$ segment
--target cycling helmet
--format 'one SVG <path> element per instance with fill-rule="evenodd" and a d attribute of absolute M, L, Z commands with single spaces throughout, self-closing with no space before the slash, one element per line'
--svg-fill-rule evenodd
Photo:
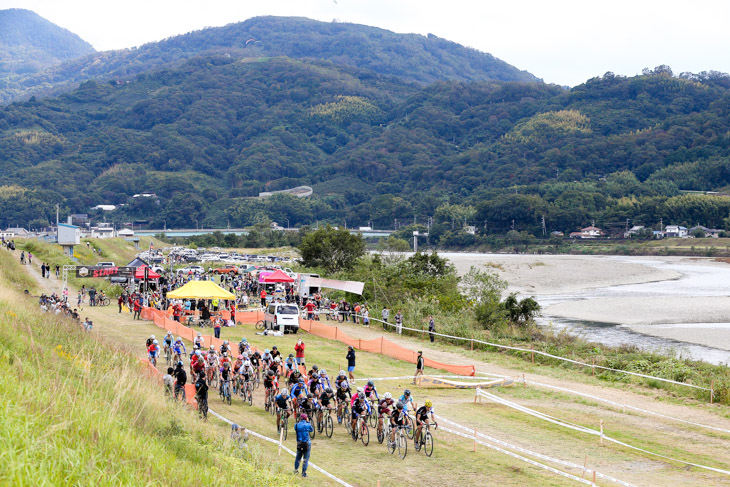
<path fill-rule="evenodd" d="M 182 367 L 184 365 L 182 361 L 178 361 L 177 365 Z"/>
<path fill-rule="evenodd" d="M 308 399 L 310 399 L 314 397 L 315 396 L 311 393 L 308 393 L 307 396 Z"/>
<path fill-rule="evenodd" d="M 225 362 L 224 365 L 225 368 L 230 368 L 230 362 Z"/>
<path fill-rule="evenodd" d="M 360 393 L 364 393 L 364 388 L 360 387 L 358 387 L 357 390 L 358 396 Z"/>
<path fill-rule="evenodd" d="M 399 401 L 396 406 L 396 407 L 398 410 L 402 410 L 404 407 L 403 403 Z"/>
<path fill-rule="evenodd" d="M 198 332 L 197 335 L 197 337 L 201 337 L 202 336 L 200 332 Z"/>
<path fill-rule="evenodd" d="M 273 350 L 278 350 L 277 346 L 273 346 L 272 349 Z"/>
<path fill-rule="evenodd" d="M 316 371 L 318 370 L 318 366 L 317 365 L 313 365 L 312 369 Z"/>
<path fill-rule="evenodd" d="M 250 361 L 248 360 L 247 359 L 244 363 L 245 368 L 246 367 L 250 367 L 251 365 Z"/>
<path fill-rule="evenodd" d="M 345 376 L 346 374 L 344 370 L 340 370 L 339 375 L 340 376 Z"/>
<path fill-rule="evenodd" d="M 276 364 L 277 363 L 280 363 L 281 362 L 281 358 L 277 356 L 275 359 Z"/>
<path fill-rule="evenodd" d="M 215 347 L 214 345 L 210 345 L 209 350 L 211 351 L 215 351 Z"/>
<path fill-rule="evenodd" d="M 328 394 L 332 394 L 333 392 L 333 391 L 331 387 L 327 387 L 325 390 L 326 393 Z"/>
<path fill-rule="evenodd" d="M 323 368 L 320 372 L 320 376 L 326 376 L 327 374 L 326 370 L 324 369 Z"/>
<path fill-rule="evenodd" d="M 150 339 L 154 340 L 155 339 L 155 335 L 151 335 L 150 338 Z"/>
<path fill-rule="evenodd" d="M 196 350 L 195 353 L 196 356 L 200 356 L 201 354 L 200 350 Z"/>
<path fill-rule="evenodd" d="M 405 389 L 404 391 L 404 395 L 409 396 L 411 393 L 412 392 L 408 389 Z"/>
<path fill-rule="evenodd" d="M 349 385 L 347 381 L 342 381 L 344 382 L 341 382 L 339 387 L 344 390 L 348 389 L 349 387 Z"/>
<path fill-rule="evenodd" d="M 431 400 L 427 400 L 425 401 L 425 405 L 427 408 L 431 408 L 433 405 L 433 404 Z"/>
<path fill-rule="evenodd" d="M 242 360 L 244 359 L 243 355 L 239 355 L 238 358 L 238 360 Z"/>
<path fill-rule="evenodd" d="M 303 384 L 305 383 L 303 382 L 305 382 L 303 378 L 300 377 L 298 381 L 298 383 Z"/>
<path fill-rule="evenodd" d="M 167 334 L 167 336 L 172 335 L 171 331 L 168 331 Z"/>
<path fill-rule="evenodd" d="M 270 353 L 270 350 L 269 349 L 265 349 L 265 352 L 263 353 L 268 354 Z"/>
<path fill-rule="evenodd" d="M 227 357 L 228 355 L 228 354 L 225 350 L 222 354 L 223 357 Z"/>
<path fill-rule="evenodd" d="M 242 343 L 248 343 L 247 340 L 247 338 L 242 338 Z"/>
<path fill-rule="evenodd" d="M 175 341 L 182 341 L 182 338 L 181 337 L 177 337 L 177 340 Z"/>
<path fill-rule="evenodd" d="M 386 392 L 384 395 L 384 399 L 389 400 L 393 397 L 392 396 L 390 392 Z"/>
<path fill-rule="evenodd" d="M 293 358 L 294 356 L 295 355 L 290 353 L 288 356 L 289 358 Z"/>
<path fill-rule="evenodd" d="M 224 340 L 223 344 L 226 345 L 230 344 L 229 343 L 229 342 L 228 340 Z"/>
<path fill-rule="evenodd" d="M 314 380 L 318 380 L 319 379 L 319 375 L 315 373 L 312 375 L 312 379 Z"/>
<path fill-rule="evenodd" d="M 301 420 L 306 420 L 304 421 L 308 420 L 308 418 L 307 414 L 303 413 L 302 412 L 301 417 L 300 415 Z"/>
<path fill-rule="evenodd" d="M 367 383 L 367 386 L 372 387 L 374 387 L 374 382 L 371 380 L 370 379 Z"/>
<path fill-rule="evenodd" d="M 289 391 L 285 388 L 282 388 L 281 391 L 281 395 L 286 396 L 288 392 Z"/>
<path fill-rule="evenodd" d="M 153 340 L 153 344 L 157 345 L 158 344 L 158 340 Z"/>

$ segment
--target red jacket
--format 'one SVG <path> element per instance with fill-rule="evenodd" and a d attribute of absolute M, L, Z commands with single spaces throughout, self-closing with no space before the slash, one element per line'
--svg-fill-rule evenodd
<path fill-rule="evenodd" d="M 304 353 L 305 345 L 306 344 L 302 343 L 301 344 L 297 343 L 294 348 L 295 348 L 297 358 L 304 358 Z"/>

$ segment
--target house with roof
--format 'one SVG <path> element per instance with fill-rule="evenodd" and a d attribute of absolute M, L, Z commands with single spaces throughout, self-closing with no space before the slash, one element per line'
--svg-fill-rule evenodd
<path fill-rule="evenodd" d="M 600 238 L 606 234 L 599 228 L 594 226 L 590 226 L 582 229 L 578 232 L 573 232 L 569 234 L 570 239 L 571 238 L 587 239 L 591 239 Z"/>
<path fill-rule="evenodd" d="M 688 230 L 688 235 L 694 235 L 698 230 L 704 233 L 705 237 L 712 238 L 719 238 L 721 232 L 725 230 L 715 229 L 711 229 L 698 224 Z"/>
<path fill-rule="evenodd" d="M 677 225 L 667 225 L 664 231 L 665 237 L 670 238 L 686 238 L 688 235 L 688 230 L 686 227 Z"/>
<path fill-rule="evenodd" d="M 636 236 L 646 227 L 642 226 L 634 226 L 626 232 L 624 234 L 624 238 L 628 239 Z"/>

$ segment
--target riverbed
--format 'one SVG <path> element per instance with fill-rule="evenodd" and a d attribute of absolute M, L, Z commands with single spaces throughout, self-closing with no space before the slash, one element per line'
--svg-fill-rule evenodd
<path fill-rule="evenodd" d="M 730 265 L 708 258 L 672 257 L 576 256 L 552 255 L 442 253 L 453 263 L 460 274 L 466 273 L 471 266 L 492 270 L 509 283 L 508 292 L 517 292 L 524 296 L 534 296 L 544 309 L 538 323 L 582 335 L 587 339 L 609 345 L 632 344 L 647 349 L 718 363 L 730 363 Z"/>

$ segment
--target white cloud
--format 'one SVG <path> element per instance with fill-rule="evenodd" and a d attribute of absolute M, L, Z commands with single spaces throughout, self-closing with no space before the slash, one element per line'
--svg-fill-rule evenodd
<path fill-rule="evenodd" d="M 515 0 L 508 2 L 485 0 L 259 0 L 214 0 L 200 1 L 178 0 L 127 0 L 120 2 L 93 0 L 0 0 L 0 8 L 27 8 L 76 33 L 100 50 L 129 47 L 209 26 L 218 26 L 260 15 L 302 16 L 325 21 L 338 20 L 377 26 L 398 32 L 431 33 L 489 53 L 550 82 L 573 85 L 608 71 L 626 75 L 638 74 L 642 68 L 668 64 L 676 72 L 709 70 L 730 71 L 730 57 L 726 53 L 730 32 L 723 24 L 730 11 L 730 3 L 711 0 L 692 2 L 685 0 L 617 0 L 610 2 L 559 0 L 551 2 L 535 0 Z"/>

